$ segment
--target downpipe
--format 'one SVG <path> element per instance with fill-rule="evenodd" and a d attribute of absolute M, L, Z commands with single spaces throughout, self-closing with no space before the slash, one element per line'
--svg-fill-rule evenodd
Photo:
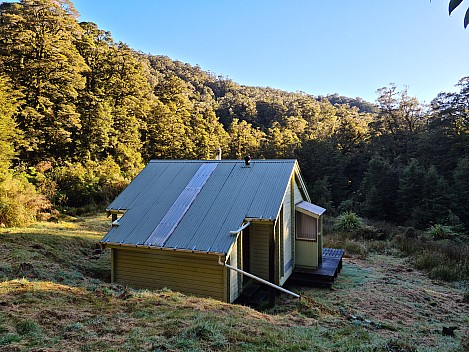
<path fill-rule="evenodd" d="M 274 284 L 261 278 L 249 273 L 237 268 L 227 264 L 223 261 L 222 260 L 222 256 L 219 256 L 218 264 L 226 267 L 232 270 L 240 273 L 266 285 L 274 288 L 288 294 L 293 296 L 296 298 L 301 299 L 301 296 L 291 291 L 287 290 L 280 286 Z"/>

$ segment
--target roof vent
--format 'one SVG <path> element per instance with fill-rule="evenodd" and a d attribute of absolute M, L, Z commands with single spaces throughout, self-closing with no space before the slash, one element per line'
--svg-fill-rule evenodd
<path fill-rule="evenodd" d="M 251 157 L 248 155 L 246 155 L 244 159 L 245 163 L 245 164 L 248 168 L 250 165 Z"/>
<path fill-rule="evenodd" d="M 215 160 L 221 160 L 221 154 L 222 152 L 221 147 L 220 149 L 219 147 L 215 149 Z"/>

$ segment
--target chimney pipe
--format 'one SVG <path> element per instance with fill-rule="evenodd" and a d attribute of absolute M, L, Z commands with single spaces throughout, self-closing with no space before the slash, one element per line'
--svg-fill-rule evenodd
<path fill-rule="evenodd" d="M 245 166 L 249 167 L 250 165 L 251 157 L 248 155 L 246 155 L 244 159 L 245 163 Z"/>
<path fill-rule="evenodd" d="M 215 160 L 221 160 L 221 154 L 222 152 L 221 147 L 220 149 L 219 147 L 215 149 Z"/>

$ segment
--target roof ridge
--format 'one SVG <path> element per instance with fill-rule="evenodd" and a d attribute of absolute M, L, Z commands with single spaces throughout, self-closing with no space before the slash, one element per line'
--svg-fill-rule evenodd
<path fill-rule="evenodd" d="M 245 163 L 245 160 L 228 159 L 216 160 L 196 160 L 174 159 L 170 160 L 166 159 L 153 159 L 148 162 L 153 163 Z M 251 159 L 250 163 L 291 163 L 297 161 L 297 159 Z"/>

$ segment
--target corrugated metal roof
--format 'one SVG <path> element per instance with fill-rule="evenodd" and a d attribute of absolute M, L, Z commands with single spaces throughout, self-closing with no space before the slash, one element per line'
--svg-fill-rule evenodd
<path fill-rule="evenodd" d="M 109 206 L 107 210 L 128 209 L 119 221 L 119 226 L 114 226 L 101 242 L 143 245 L 175 204 L 178 198 L 194 177 L 202 164 L 215 164 L 216 166 L 184 213 L 181 218 L 170 220 L 178 223 L 162 246 L 169 248 L 183 249 L 221 253 L 227 253 L 236 238 L 228 232 L 237 229 L 245 218 L 276 219 L 280 209 L 291 176 L 295 168 L 296 160 L 252 160 L 250 166 L 246 167 L 244 161 L 223 160 L 203 161 L 163 161 L 155 160 L 150 162 L 122 193 Z"/>
<path fill-rule="evenodd" d="M 146 245 L 163 246 L 168 238 L 173 232 L 188 210 L 217 165 L 214 163 L 203 163 L 172 205 L 163 218 L 145 242 Z"/>
<path fill-rule="evenodd" d="M 296 208 L 298 208 L 319 216 L 323 214 L 326 210 L 326 209 L 314 204 L 310 203 L 306 201 L 302 201 L 296 205 Z"/>

